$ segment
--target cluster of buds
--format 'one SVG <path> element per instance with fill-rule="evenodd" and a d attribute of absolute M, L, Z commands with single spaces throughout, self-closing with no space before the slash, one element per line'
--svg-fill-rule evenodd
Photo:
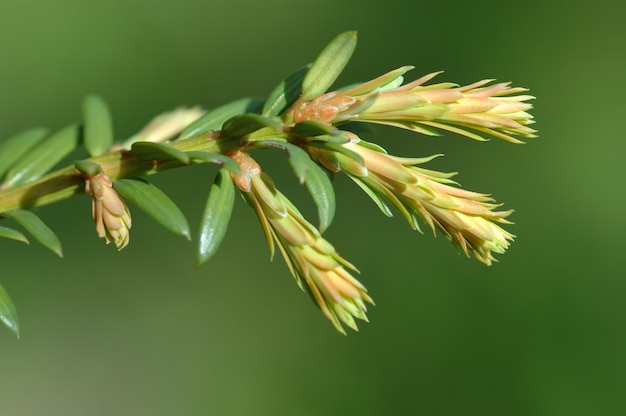
<path fill-rule="evenodd" d="M 463 87 L 450 83 L 423 85 L 439 73 L 433 73 L 402 86 L 403 74 L 413 67 L 407 66 L 388 73 L 368 82 L 340 92 L 329 92 L 309 101 L 295 103 L 288 113 L 295 123 L 312 121 L 333 126 L 352 121 L 384 124 L 431 135 L 438 134 L 434 128 L 455 132 L 477 140 L 485 140 L 478 132 L 515 143 L 523 143 L 516 137 L 527 138 L 535 137 L 535 130 L 527 126 L 533 123 L 532 116 L 527 112 L 532 106 L 527 101 L 535 97 L 522 94 L 526 89 L 509 87 L 509 83 L 500 83 L 486 86 L 492 80 L 484 80 Z M 403 158 L 390 155 L 379 146 L 361 141 L 353 132 L 343 132 L 350 140 L 339 147 L 310 142 L 302 143 L 308 153 L 323 166 L 334 172 L 343 171 L 371 196 L 388 216 L 392 214 L 385 203 L 391 203 L 406 217 L 412 227 L 419 230 L 418 217 L 422 218 L 433 230 L 439 229 L 466 253 L 489 265 L 494 259 L 493 253 L 504 253 L 514 236 L 497 224 L 511 224 L 505 219 L 512 211 L 497 211 L 498 206 L 488 195 L 464 190 L 454 186 L 453 175 L 425 169 L 418 166 L 434 158 Z"/>
<path fill-rule="evenodd" d="M 85 183 L 85 193 L 92 196 L 92 213 L 96 226 L 96 230 L 100 238 L 105 238 L 107 243 L 114 243 L 119 251 L 129 243 L 129 231 L 131 227 L 131 219 L 129 210 L 118 194 L 112 187 L 112 183 L 108 176 L 103 173 L 99 173 L 95 175 L 87 177 Z"/>
<path fill-rule="evenodd" d="M 263 147 L 271 142 L 272 133 L 286 142 L 284 148 L 299 146 L 316 162 L 330 171 L 345 173 L 373 199 L 385 214 L 392 215 L 389 205 L 394 206 L 408 221 L 412 228 L 420 230 L 420 221 L 424 221 L 433 231 L 439 230 L 465 253 L 488 265 L 495 261 L 494 254 L 504 254 L 514 236 L 502 228 L 512 210 L 503 210 L 486 194 L 462 190 L 451 178 L 455 175 L 426 169 L 421 166 L 435 157 L 406 158 L 390 155 L 381 146 L 361 140 L 354 132 L 338 130 L 344 122 L 364 122 L 389 125 L 435 136 L 438 129 L 455 132 L 477 140 L 485 140 L 480 134 L 496 137 L 520 144 L 520 138 L 535 138 L 535 130 L 529 127 L 533 122 L 528 101 L 534 97 L 522 94 L 524 88 L 511 88 L 507 82 L 489 85 L 490 79 L 464 86 L 448 83 L 425 85 L 437 72 L 402 86 L 403 75 L 413 67 L 402 67 L 363 84 L 341 91 L 325 93 L 310 100 L 297 99 L 281 117 L 282 124 L 254 115 L 242 115 L 234 122 L 224 124 L 225 138 L 238 137 L 241 144 Z M 364 286 L 351 275 L 357 269 L 338 255 L 335 249 L 276 187 L 259 165 L 244 149 L 245 145 L 225 153 L 240 169 L 230 171 L 230 178 L 258 215 L 273 257 L 276 245 L 300 288 L 306 291 L 337 330 L 345 334 L 343 325 L 357 329 L 354 317 L 367 321 L 365 304 L 373 302 Z M 93 196 L 93 213 L 98 234 L 121 249 L 127 245 L 131 222 L 128 210 L 105 174 L 86 175 L 86 193 Z M 162 142 L 168 140 L 182 129 L 185 124 L 198 118 L 203 113 L 198 109 L 180 109 L 160 116 L 127 142 L 125 148 L 136 140 Z M 269 141 L 252 137 L 249 133 L 258 131 L 259 138 L 271 131 Z M 306 127 L 299 128 L 298 124 L 307 122 Z M 280 141 L 272 145 L 280 148 Z"/>
<path fill-rule="evenodd" d="M 234 183 L 241 191 L 258 216 L 265 232 L 273 256 L 274 244 L 278 245 L 288 267 L 301 289 L 306 290 L 323 313 L 332 323 L 337 330 L 345 334 L 342 323 L 357 331 L 354 317 L 367 321 L 366 312 L 366 303 L 373 303 L 364 286 L 350 274 L 348 270 L 357 271 L 353 266 L 337 254 L 333 246 L 321 236 L 318 230 L 304 218 L 285 196 L 275 188 L 269 176 L 261 172 L 260 166 L 246 152 L 236 151 L 228 155 L 241 167 L 241 174 L 231 174 Z"/>

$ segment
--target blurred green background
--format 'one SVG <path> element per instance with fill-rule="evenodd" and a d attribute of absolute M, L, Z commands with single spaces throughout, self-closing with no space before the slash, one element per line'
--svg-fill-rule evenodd
<path fill-rule="evenodd" d="M 343 30 L 359 30 L 359 48 L 339 83 L 365 80 L 407 63 L 417 66 L 408 79 L 437 70 L 447 71 L 437 79 L 465 83 L 489 77 L 531 88 L 540 138 L 519 146 L 495 140 L 484 144 L 454 135 L 430 138 L 383 128 L 374 139 L 395 153 L 419 156 L 446 153 L 430 166 L 443 171 L 460 171 L 459 180 L 468 189 L 489 192 L 515 210 L 513 231 L 519 238 L 492 268 L 457 254 L 446 240 L 412 232 L 400 216 L 388 219 L 345 178 L 337 177 L 338 213 L 326 237 L 363 272 L 361 277 L 377 303 L 360 332 L 339 336 L 295 284 L 279 256 L 272 264 L 254 213 L 238 199 L 229 233 L 215 260 L 196 270 L 193 245 L 159 228 L 140 212 L 134 212 L 131 245 L 120 253 L 95 236 L 87 196 L 45 207 L 38 212 L 63 240 L 65 257 L 62 261 L 34 243 L 31 248 L 0 239 L 1 280 L 18 307 L 22 329 L 19 342 L 7 329 L 0 329 L 0 415 L 8 415 L 398 415 L 626 415 L 624 398 L 626 363 L 626 288 L 623 235 L 626 225 L 622 159 L 626 153 L 623 126 L 626 27 L 622 2 L 376 1 L 257 2 L 252 0 L 160 1 L 1 0 L 0 7 L 0 138 L 39 124 L 56 129 L 79 119 L 81 99 L 96 91 L 110 101 L 118 139 L 129 137 L 154 115 L 182 104 L 211 108 L 242 96 L 265 96 L 280 79 L 311 60 L 330 39 Z M 215 170 L 200 166 L 161 174 L 153 180 L 178 202 L 195 229 Z M 277 182 L 310 217 L 315 214 L 307 194 L 296 185 L 282 155 L 261 155 Z"/>

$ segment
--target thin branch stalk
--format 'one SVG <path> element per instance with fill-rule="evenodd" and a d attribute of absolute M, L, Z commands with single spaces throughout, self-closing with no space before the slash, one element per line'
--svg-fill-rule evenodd
<path fill-rule="evenodd" d="M 35 181 L 10 189 L 0 190 L 0 213 L 17 209 L 27 209 L 47 205 L 73 196 L 84 191 L 84 176 L 75 168 L 71 166 L 50 173 Z M 100 165 L 109 178 L 113 180 L 128 177 L 149 175 L 168 169 L 185 166 L 182 162 L 171 160 L 145 160 L 137 158 L 130 150 L 120 150 L 86 160 Z M 170 146 L 183 151 L 201 151 L 215 153 L 222 153 L 239 145 L 232 140 L 224 140 L 209 138 L 204 135 L 170 143 Z"/>

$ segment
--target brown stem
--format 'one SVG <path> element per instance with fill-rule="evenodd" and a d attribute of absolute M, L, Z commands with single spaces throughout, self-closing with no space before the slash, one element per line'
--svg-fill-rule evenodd
<path fill-rule="evenodd" d="M 27 209 L 47 205 L 83 192 L 84 182 L 83 175 L 72 166 L 48 174 L 35 181 L 13 188 L 0 191 L 0 213 L 16 209 Z M 126 177 L 135 176 L 150 175 L 163 170 L 184 166 L 182 162 L 167 160 L 143 160 L 136 157 L 130 150 L 120 150 L 86 160 L 100 165 L 107 176 L 113 180 Z M 215 153 L 223 153 L 239 146 L 237 142 L 231 141 L 215 140 L 204 135 L 174 142 L 168 145 L 183 151 L 201 151 Z"/>

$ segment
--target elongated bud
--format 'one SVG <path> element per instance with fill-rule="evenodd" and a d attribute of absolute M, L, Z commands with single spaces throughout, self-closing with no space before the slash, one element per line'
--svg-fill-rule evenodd
<path fill-rule="evenodd" d="M 117 193 L 112 187 L 112 181 L 103 173 L 101 173 L 87 178 L 85 184 L 85 192 L 92 197 L 92 213 L 96 226 L 96 230 L 99 237 L 106 239 L 107 244 L 113 242 L 120 251 L 129 243 L 129 231 L 131 227 L 131 219 L 129 210 Z"/>
<path fill-rule="evenodd" d="M 338 331 L 345 334 L 342 323 L 357 331 L 355 317 L 367 321 L 366 312 L 366 303 L 373 303 L 364 286 L 349 273 L 347 269 L 356 270 L 353 266 L 337 254 L 333 246 L 321 236 L 318 230 L 304 218 L 285 196 L 276 189 L 268 176 L 262 173 L 258 164 L 246 153 L 238 151 L 228 155 L 241 166 L 241 175 L 231 174 L 234 182 L 244 194 L 245 198 L 255 210 L 263 226 L 272 253 L 277 244 L 292 274 L 300 287 L 308 292 L 317 305 Z"/>
<path fill-rule="evenodd" d="M 342 92 L 330 92 L 307 102 L 300 102 L 292 109 L 296 122 L 311 120 L 333 124 L 348 121 L 358 121 L 390 125 L 430 135 L 437 135 L 436 128 L 453 132 L 478 140 L 485 140 L 479 133 L 517 143 L 522 143 L 516 136 L 527 138 L 535 137 L 535 130 L 527 126 L 533 123 L 533 116 L 526 111 L 533 107 L 527 101 L 533 99 L 531 95 L 519 94 L 528 90 L 521 88 L 511 88 L 509 83 L 499 83 L 487 86 L 492 80 L 484 80 L 462 87 L 452 83 L 444 83 L 429 85 L 422 85 L 440 73 L 433 73 L 400 87 L 402 79 L 401 75 L 411 67 L 404 67 L 371 81 Z"/>
<path fill-rule="evenodd" d="M 448 174 L 425 169 L 417 166 L 434 158 L 400 158 L 370 149 L 358 144 L 346 144 L 345 146 L 362 158 L 363 165 L 359 165 L 344 154 L 318 148 L 310 148 L 311 154 L 327 166 L 332 166 L 331 161 L 369 192 L 379 195 L 382 199 L 390 202 L 405 216 L 413 228 L 420 229 L 416 217 L 421 217 L 433 231 L 438 229 L 463 250 L 465 254 L 471 254 L 482 262 L 489 265 L 494 260 L 493 253 L 504 253 L 514 236 L 502 228 L 498 224 L 511 224 L 505 218 L 511 214 L 512 210 L 496 211 L 497 206 L 488 195 L 464 190 L 453 186 L 454 182 L 450 178 L 455 174 Z M 355 171 L 354 165 L 364 167 L 366 174 L 360 169 Z"/>
<path fill-rule="evenodd" d="M 202 116 L 206 112 L 199 107 L 185 108 L 181 107 L 169 112 L 162 113 L 153 119 L 139 132 L 122 144 L 121 148 L 129 148 L 134 143 L 139 141 L 158 142 L 156 143 L 165 142 L 177 136 L 187 126 Z"/>

